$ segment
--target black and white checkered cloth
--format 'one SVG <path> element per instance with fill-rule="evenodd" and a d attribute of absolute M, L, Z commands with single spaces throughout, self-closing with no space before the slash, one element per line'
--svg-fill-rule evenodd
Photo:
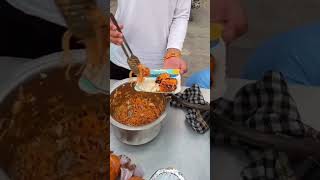
<path fill-rule="evenodd" d="M 226 118 L 239 123 L 246 127 L 252 128 L 265 133 L 289 136 L 298 138 L 309 137 L 319 137 L 318 132 L 311 128 L 304 125 L 301 120 L 297 107 L 293 99 L 290 95 L 287 85 L 281 73 L 268 71 L 260 81 L 246 85 L 237 92 L 233 101 L 221 98 L 212 103 L 213 110 L 211 108 L 213 119 L 215 115 Z M 235 136 L 228 136 L 212 126 L 211 137 L 212 143 L 216 145 L 235 145 L 240 146 L 245 149 L 247 155 L 250 161 L 247 167 L 242 170 L 241 175 L 244 180 L 267 180 L 294 179 L 294 175 L 289 163 L 287 155 L 281 152 L 277 152 L 272 149 L 256 149 L 242 142 Z"/>
<path fill-rule="evenodd" d="M 200 0 L 192 0 L 192 7 L 191 5 L 192 9 L 196 9 L 200 8 L 201 3 Z"/>
<path fill-rule="evenodd" d="M 197 132 L 202 134 L 206 132 L 209 128 L 210 112 L 208 111 L 202 111 L 194 109 L 189 108 L 185 108 L 187 109 L 186 120 L 191 126 L 193 130 Z M 196 84 L 191 87 L 192 88 L 187 88 L 183 93 L 179 93 L 175 95 L 178 98 L 186 101 L 190 103 L 204 105 L 208 105 L 209 103 L 205 101 L 200 90 L 200 87 Z M 173 100 L 170 102 L 171 106 L 183 108 L 185 107 L 176 101 Z"/>

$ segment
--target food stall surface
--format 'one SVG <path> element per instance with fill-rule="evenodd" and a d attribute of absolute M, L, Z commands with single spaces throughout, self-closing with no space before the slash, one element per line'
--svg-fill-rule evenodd
<path fill-rule="evenodd" d="M 145 179 L 149 178 L 159 169 L 170 167 L 177 169 L 182 172 L 186 179 L 193 180 L 201 179 L 202 180 L 210 180 L 210 132 L 203 134 L 198 134 L 192 130 L 190 126 L 185 121 L 185 112 L 180 109 L 170 107 L 168 113 L 166 120 L 163 123 L 160 134 L 151 142 L 147 144 L 139 146 L 130 146 L 122 143 L 115 138 L 111 127 L 110 134 L 110 149 L 117 154 L 123 154 L 129 156 L 133 161 L 141 166 L 145 173 Z M 31 62 L 28 60 L 5 57 L 0 58 L 0 90 L 6 89 L 6 84 L 10 82 L 15 75 L 21 71 L 25 71 L 25 67 L 24 63 Z M 61 58 L 61 51 L 32 61 L 26 68 L 34 67 L 34 63 L 45 64 L 44 59 L 49 62 L 59 61 Z M 73 55 L 74 59 L 83 59 L 85 53 L 81 50 L 74 50 Z M 206 101 L 209 101 L 210 97 L 210 91 L 203 89 L 201 90 Z M 112 80 L 111 79 L 110 86 L 116 81 Z M 0 179 L 3 179 L 2 175 L 0 170 Z"/>
<path fill-rule="evenodd" d="M 170 167 L 179 170 L 184 175 L 186 179 L 195 180 L 199 179 L 204 180 L 210 180 L 210 132 L 203 134 L 199 134 L 193 131 L 189 125 L 185 121 L 185 112 L 180 109 L 169 107 L 168 113 L 166 119 L 163 123 L 160 133 L 154 140 L 147 144 L 138 146 L 132 146 L 124 144 L 116 138 L 111 127 L 110 128 L 110 148 L 117 154 L 123 154 L 131 157 L 133 161 L 143 168 L 146 179 L 150 178 L 158 169 Z M 201 89 L 204 99 L 209 102 L 210 96 L 210 91 L 205 89 Z M 110 88 L 116 81 L 111 79 L 110 84 Z"/>

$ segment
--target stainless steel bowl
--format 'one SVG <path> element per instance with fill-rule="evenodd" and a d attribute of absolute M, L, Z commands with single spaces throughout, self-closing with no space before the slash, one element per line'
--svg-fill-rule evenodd
<path fill-rule="evenodd" d="M 14 67 L 7 67 L 12 69 L 11 74 L 7 77 L 6 81 L 0 83 L 0 103 L 16 88 L 21 84 L 33 78 L 33 76 L 37 75 L 41 72 L 52 69 L 58 67 L 62 67 L 61 61 L 62 57 L 62 52 L 57 52 L 59 53 L 55 53 L 45 56 L 41 57 L 35 60 L 31 60 L 27 62 L 23 63 L 23 61 L 21 64 Z M 80 63 L 85 62 L 85 51 L 81 50 L 73 50 L 72 53 L 74 61 L 74 63 Z"/>
<path fill-rule="evenodd" d="M 167 102 L 165 106 L 165 108 L 161 116 L 151 123 L 143 126 L 134 127 L 125 125 L 120 123 L 113 118 L 112 115 L 112 111 L 110 114 L 110 120 L 112 129 L 115 136 L 122 142 L 129 145 L 140 145 L 145 144 L 151 141 L 159 134 L 161 129 L 161 125 L 165 119 L 167 114 Z M 129 79 L 123 79 L 125 80 L 118 81 L 112 85 L 110 90 L 111 94 L 110 100 L 111 98 L 112 100 L 112 95 L 114 91 L 115 90 L 119 87 L 129 82 Z M 165 98 L 165 96 L 162 97 Z"/>
<path fill-rule="evenodd" d="M 55 53 L 47 56 L 44 56 L 35 60 L 30 61 L 26 62 L 17 63 L 16 66 L 12 67 L 4 67 L 10 69 L 10 74 L 6 77 L 7 79 L 6 80 L 1 82 L 0 85 L 0 103 L 3 103 L 7 96 L 18 87 L 25 82 L 31 80 L 41 72 L 52 69 L 57 67 L 61 67 L 61 62 L 62 54 L 60 51 L 59 53 Z M 75 63 L 84 62 L 85 62 L 85 51 L 81 50 L 74 50 L 72 52 L 75 59 Z M 5 173 L 5 171 L 0 168 L 0 179 L 3 180 L 10 180 L 9 176 Z"/>

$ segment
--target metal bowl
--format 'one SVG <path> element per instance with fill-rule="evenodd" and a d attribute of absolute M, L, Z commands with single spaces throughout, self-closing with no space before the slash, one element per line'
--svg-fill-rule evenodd
<path fill-rule="evenodd" d="M 4 102 L 9 96 L 11 97 L 13 92 L 21 85 L 32 80 L 34 77 L 38 77 L 39 73 L 49 71 L 58 67 L 62 67 L 61 61 L 62 53 L 60 52 L 45 56 L 32 61 L 17 63 L 16 67 L 6 67 L 11 69 L 11 73 L 6 77 L 7 79 L 0 83 L 0 103 L 4 103 Z M 74 63 L 80 63 L 85 62 L 85 52 L 82 50 L 76 50 L 72 52 L 74 57 L 76 58 Z M 0 168 L 0 180 L 10 180 L 9 176 L 8 176 L 4 170 Z"/>
<path fill-rule="evenodd" d="M 162 114 L 156 120 L 149 124 L 135 127 L 122 124 L 113 118 L 112 115 L 114 111 L 114 108 L 118 108 L 116 106 L 111 104 L 110 117 L 111 127 L 113 128 L 113 132 L 118 139 L 122 142 L 129 145 L 140 145 L 145 144 L 151 141 L 160 133 L 161 127 L 162 122 L 165 120 L 167 113 L 167 99 L 164 94 L 148 93 L 146 94 L 152 98 L 160 98 L 160 102 L 155 103 L 155 104 L 164 103 L 164 107 L 162 111 Z M 114 96 L 115 90 L 121 88 L 121 86 L 125 86 L 129 82 L 129 78 L 117 82 L 111 86 L 110 93 L 111 91 L 110 99 L 111 103 Z M 132 88 L 134 92 L 134 88 L 132 87 Z M 142 93 L 140 92 L 135 92 L 138 93 Z"/>
<path fill-rule="evenodd" d="M 0 83 L 0 103 L 15 89 L 21 84 L 30 80 L 35 76 L 42 72 L 59 67 L 63 67 L 62 63 L 61 65 L 62 52 L 57 52 L 59 53 L 55 53 L 45 56 L 41 57 L 35 60 L 29 61 L 25 63 L 21 63 L 20 66 L 17 66 L 13 68 L 9 67 L 7 67 L 12 69 L 12 70 L 11 74 L 7 77 L 6 81 Z M 85 58 L 86 56 L 84 51 L 82 50 L 74 50 L 72 51 L 72 55 L 74 58 L 74 63 L 81 63 L 85 62 Z"/>

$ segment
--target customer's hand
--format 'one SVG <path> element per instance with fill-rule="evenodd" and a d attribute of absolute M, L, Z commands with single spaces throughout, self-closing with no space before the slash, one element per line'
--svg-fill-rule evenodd
<path fill-rule="evenodd" d="M 222 24 L 224 28 L 223 34 L 223 38 L 226 43 L 229 43 L 243 35 L 243 34 L 247 32 L 248 28 L 248 25 L 247 18 L 243 9 L 242 9 L 240 0 L 216 0 L 211 4 L 211 8 L 213 12 L 211 16 L 211 22 L 218 23 Z"/>
<path fill-rule="evenodd" d="M 113 44 L 120 45 L 123 43 L 123 37 L 122 33 L 117 31 L 117 28 L 112 22 L 110 18 L 110 40 Z M 123 28 L 123 25 L 119 25 L 122 31 Z"/>
<path fill-rule="evenodd" d="M 182 58 L 176 57 L 173 57 L 166 59 L 164 63 L 164 69 L 179 69 L 181 74 L 185 74 L 187 72 L 188 68 L 187 63 Z"/>

